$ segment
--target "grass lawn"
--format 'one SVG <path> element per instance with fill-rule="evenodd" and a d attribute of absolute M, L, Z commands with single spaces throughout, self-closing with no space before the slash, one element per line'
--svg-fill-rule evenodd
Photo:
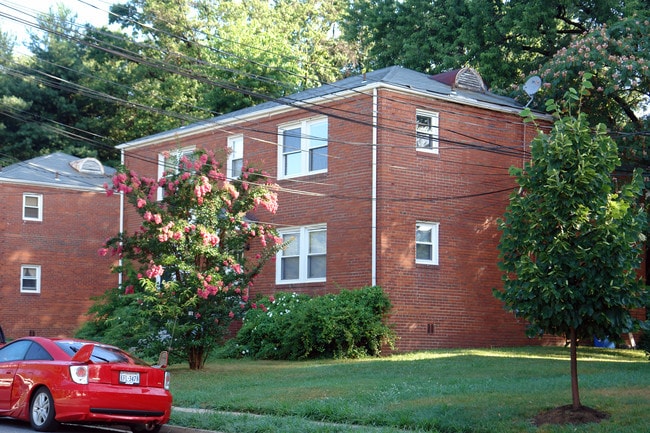
<path fill-rule="evenodd" d="M 364 432 L 382 433 L 410 432 L 471 433 L 574 432 L 605 433 L 648 432 L 650 411 L 650 363 L 643 351 L 579 348 L 578 368 L 582 404 L 610 413 L 610 418 L 600 423 L 578 426 L 534 426 L 530 420 L 540 411 L 571 403 L 569 352 L 567 348 L 547 347 L 498 349 L 442 350 L 360 360 L 330 360 L 295 362 L 238 360 L 211 360 L 203 371 L 191 371 L 183 365 L 172 366 L 172 390 L 175 407 L 209 409 L 214 411 L 196 414 L 175 410 L 169 423 L 229 433 L 276 432 L 287 433 Z"/>

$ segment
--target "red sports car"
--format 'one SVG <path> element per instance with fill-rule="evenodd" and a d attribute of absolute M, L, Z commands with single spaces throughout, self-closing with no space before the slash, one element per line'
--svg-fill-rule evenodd
<path fill-rule="evenodd" d="M 94 342 L 71 339 L 54 339 L 39 337 L 25 337 L 0 347 L 0 417 L 12 417 L 30 422 L 35 431 L 55 431 L 60 422 L 129 425 L 134 432 L 144 431 L 157 432 L 170 418 L 172 399 L 169 389 L 170 375 L 165 370 L 166 359 L 161 355 L 162 365 L 151 366 L 118 348 Z"/>

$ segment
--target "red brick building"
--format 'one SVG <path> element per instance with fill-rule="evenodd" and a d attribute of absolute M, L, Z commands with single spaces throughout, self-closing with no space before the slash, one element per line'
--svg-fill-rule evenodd
<path fill-rule="evenodd" d="M 492 296 L 492 289 L 502 286 L 497 265 L 499 233 L 495 221 L 502 215 L 515 185 L 507 170 L 513 165 L 521 166 L 528 156 L 528 144 L 537 132 L 534 125 L 524 123 L 518 115 L 522 107 L 514 101 L 488 92 L 479 74 L 468 68 L 438 76 L 430 76 L 395 66 L 343 80 L 187 126 L 123 144 L 121 148 L 126 166 L 142 175 L 153 176 L 162 173 L 165 152 L 185 152 L 199 147 L 222 153 L 230 174 L 236 175 L 244 160 L 269 172 L 280 186 L 278 214 L 257 216 L 275 223 L 283 237 L 295 241 L 265 268 L 254 289 L 266 294 L 281 291 L 317 294 L 378 284 L 388 293 L 394 306 L 390 320 L 399 334 L 398 349 L 403 351 L 444 347 L 501 346 L 531 344 L 524 334 L 524 327 Z M 127 213 L 127 233 L 139 223 Z"/>
<path fill-rule="evenodd" d="M 107 238 L 115 235 L 119 230 L 120 197 L 107 197 L 102 185 L 111 178 L 114 170 L 91 158 L 81 159 L 60 152 L 11 165 L 0 169 L 0 255 L 2 262 L 0 269 L 0 324 L 8 340 L 31 334 L 46 336 L 72 335 L 85 319 L 86 312 L 92 303 L 91 298 L 117 285 L 117 276 L 109 271 L 113 259 L 99 256 L 97 252 Z"/>

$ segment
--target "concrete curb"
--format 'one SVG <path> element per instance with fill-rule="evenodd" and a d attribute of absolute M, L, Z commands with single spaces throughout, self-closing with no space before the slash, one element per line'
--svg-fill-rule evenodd
<path fill-rule="evenodd" d="M 175 426 L 165 425 L 161 428 L 160 433 L 220 433 L 218 432 L 210 431 L 206 430 L 191 428 Z"/>
<path fill-rule="evenodd" d="M 169 425 L 164 425 L 161 429 L 160 433 L 220 433 L 217 432 L 199 429 Z M 172 407 L 172 411 L 186 412 L 197 413 L 214 413 L 214 411 L 207 409 L 193 409 L 177 407 Z"/>

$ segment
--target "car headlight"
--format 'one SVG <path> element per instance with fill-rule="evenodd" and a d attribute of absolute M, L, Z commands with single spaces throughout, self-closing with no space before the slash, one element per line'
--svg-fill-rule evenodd
<path fill-rule="evenodd" d="M 88 365 L 74 365 L 70 366 L 70 370 L 71 378 L 75 383 L 84 385 L 88 384 Z"/>

